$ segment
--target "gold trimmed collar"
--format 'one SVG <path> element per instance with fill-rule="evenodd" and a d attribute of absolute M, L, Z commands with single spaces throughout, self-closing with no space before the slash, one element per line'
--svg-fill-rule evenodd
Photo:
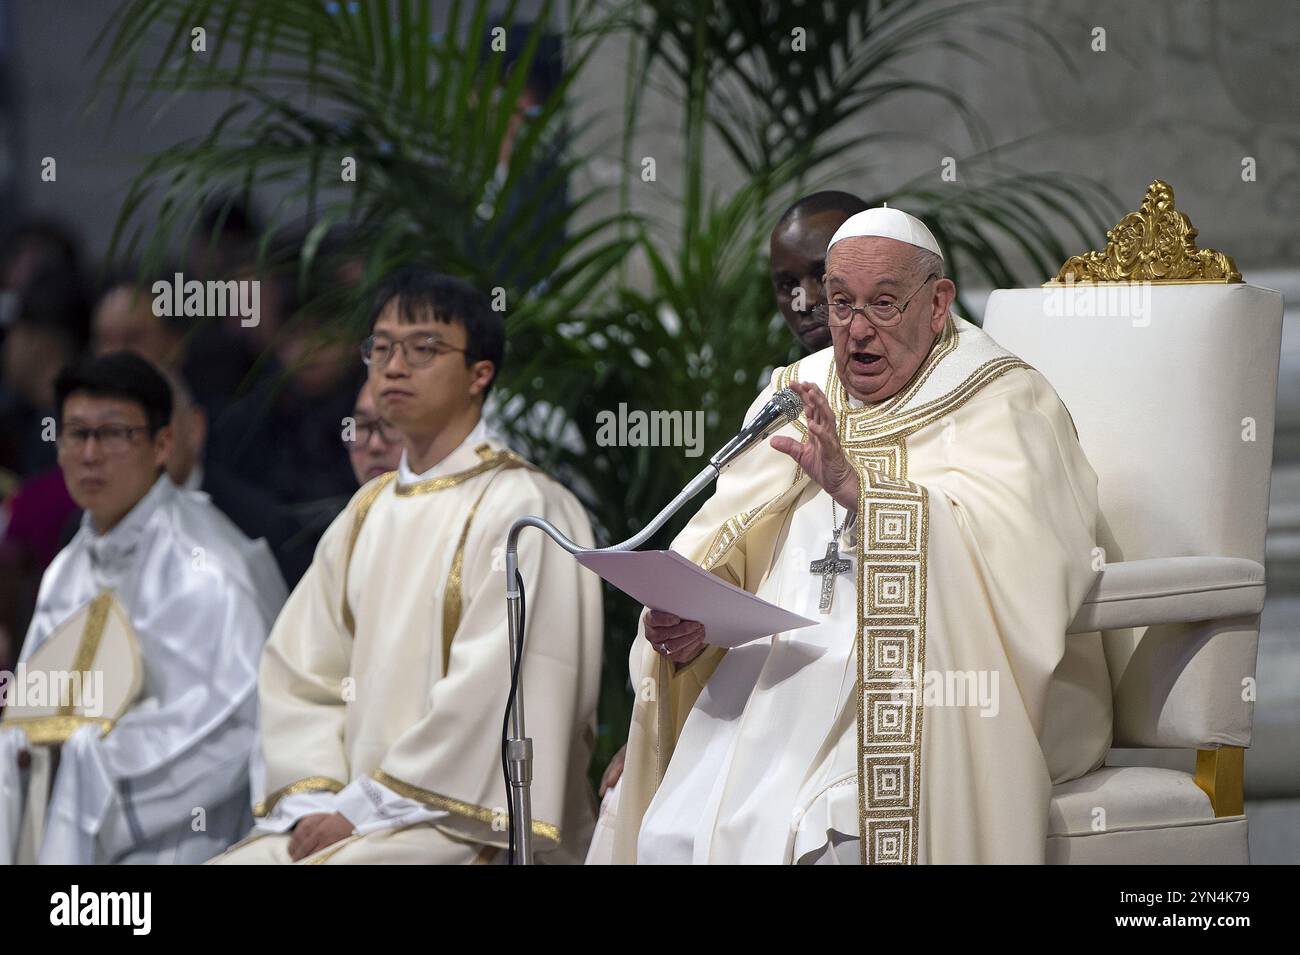
<path fill-rule="evenodd" d="M 898 393 L 880 402 L 855 408 L 851 405 L 847 391 L 838 374 L 834 357 L 831 358 L 828 385 L 826 392 L 832 411 L 842 420 L 842 416 L 849 416 L 857 423 L 887 418 L 900 410 L 912 399 L 940 363 L 958 348 L 958 332 L 950 312 L 943 327 L 932 346 L 930 352 L 909 381 Z"/>
<path fill-rule="evenodd" d="M 425 480 L 407 485 L 401 484 L 399 480 L 394 482 L 394 490 L 398 496 L 407 497 L 437 492 L 451 488 L 509 462 L 513 466 L 534 467 L 509 449 L 495 450 L 488 442 L 480 443 L 474 450 L 480 461 L 470 468 L 451 474 Z"/>

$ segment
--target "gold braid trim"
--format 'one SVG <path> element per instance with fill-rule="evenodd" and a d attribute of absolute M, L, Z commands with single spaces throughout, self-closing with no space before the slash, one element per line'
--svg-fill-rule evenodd
<path fill-rule="evenodd" d="M 287 796 L 303 792 L 315 792 L 320 791 L 336 793 L 344 789 L 344 784 L 330 777 L 318 776 L 313 776 L 305 778 L 279 789 L 254 807 L 253 815 L 258 818 L 262 818 L 268 815 L 279 801 Z"/>
<path fill-rule="evenodd" d="M 111 591 L 104 591 L 97 595 L 91 602 L 87 621 L 74 658 L 72 673 L 88 673 L 92 667 L 102 639 L 113 598 Z M 75 715 L 75 708 L 68 696 L 60 701 L 59 715 L 64 717 Z M 64 689 L 70 691 L 70 687 L 64 684 Z"/>
<path fill-rule="evenodd" d="M 501 814 L 492 810 L 426 790 L 395 778 L 381 770 L 376 770 L 371 776 L 378 782 L 402 796 L 424 804 L 432 808 L 448 811 L 490 826 L 499 819 Z M 558 844 L 561 840 L 561 832 L 558 826 L 534 818 L 532 825 L 533 834 Z"/>
<path fill-rule="evenodd" d="M 443 675 L 448 671 L 453 638 L 460 621 L 462 606 L 462 576 L 465 550 L 473 519 L 484 497 L 492 485 L 495 475 L 484 487 L 470 508 L 456 546 L 444 591 L 442 632 L 443 644 Z M 510 451 L 498 456 L 493 466 L 504 470 L 522 466 L 533 467 Z"/>
<path fill-rule="evenodd" d="M 107 735 L 115 724 L 114 720 L 103 718 L 95 718 L 72 714 L 61 713 L 57 715 L 37 717 L 14 717 L 4 720 L 4 727 L 24 730 L 30 745 L 62 745 L 83 725 L 99 725 L 103 735 Z"/>
<path fill-rule="evenodd" d="M 397 472 L 393 471 L 382 475 L 369 484 L 363 492 L 358 502 L 348 541 L 345 557 L 342 584 L 342 597 L 341 614 L 343 622 L 350 635 L 355 636 L 355 621 L 347 599 L 348 585 L 348 577 L 351 559 L 364 522 L 369 511 L 379 495 L 397 477 Z"/>

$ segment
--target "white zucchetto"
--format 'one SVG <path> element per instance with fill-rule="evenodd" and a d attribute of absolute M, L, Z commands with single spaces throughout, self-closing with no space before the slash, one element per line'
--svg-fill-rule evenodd
<path fill-rule="evenodd" d="M 878 236 L 894 239 L 924 249 L 942 257 L 938 243 L 926 225 L 920 220 L 898 209 L 882 207 L 865 210 L 850 216 L 834 234 L 827 248 L 827 253 L 838 242 L 844 239 L 862 236 Z"/>

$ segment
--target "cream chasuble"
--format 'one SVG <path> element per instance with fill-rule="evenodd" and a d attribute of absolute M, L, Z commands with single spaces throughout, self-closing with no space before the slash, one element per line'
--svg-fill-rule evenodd
<path fill-rule="evenodd" d="M 10 768 L 17 749 L 43 738 L 62 742 L 37 862 L 64 864 L 201 862 L 239 837 L 248 825 L 249 762 L 255 739 L 257 665 L 270 626 L 285 599 L 285 586 L 265 541 L 249 541 L 203 494 L 179 489 L 164 474 L 134 508 L 106 534 L 97 534 L 86 517 L 79 532 L 46 570 L 21 657 L 25 664 L 63 622 L 90 607 L 90 620 L 80 643 L 91 658 L 107 612 L 124 614 L 139 653 L 140 695 L 117 722 L 67 720 L 67 728 L 53 734 L 21 722 L 0 727 L 0 753 Z M 0 779 L 6 810 L 0 817 L 0 851 L 8 862 L 16 846 L 12 835 L 22 791 L 17 771 L 6 771 Z M 43 747 L 32 747 L 33 766 L 52 757 Z"/>
<path fill-rule="evenodd" d="M 671 666 L 638 638 L 629 661 L 637 697 L 616 807 L 588 861 L 683 863 L 1031 863 L 1044 861 L 1050 786 L 1100 766 L 1111 741 L 1110 686 L 1098 634 L 1064 635 L 1095 577 L 1096 479 L 1079 446 L 1067 411 L 1042 377 L 967 321 L 951 318 L 916 376 L 898 395 L 877 404 L 856 407 L 837 378 L 830 348 L 776 372 L 749 415 L 792 380 L 815 382 L 824 390 L 838 419 L 841 444 L 862 478 L 857 523 L 839 547 L 852 569 L 835 577 L 831 612 L 819 614 L 822 581 L 808 566 L 824 557 L 833 526 L 830 499 L 785 456 L 762 444 L 723 474 L 713 495 L 676 539 L 672 548 L 736 585 L 820 622 L 730 651 L 710 648 L 685 667 Z M 779 432 L 807 438 L 802 420 Z"/>
<path fill-rule="evenodd" d="M 417 476 L 393 471 L 366 484 L 324 534 L 308 572 L 290 597 L 268 643 L 259 678 L 265 779 L 255 793 L 257 824 L 251 837 L 214 861 L 225 863 L 287 862 L 288 830 L 306 814 L 339 811 L 354 824 L 354 834 L 302 861 L 310 863 L 471 862 L 497 859 L 508 838 L 500 740 L 509 676 L 503 552 L 509 526 L 521 515 L 541 515 L 574 540 L 589 547 L 592 537 L 587 516 L 574 496 L 479 427 L 433 471 Z M 599 581 L 537 532 L 520 536 L 519 551 L 528 609 L 524 663 L 528 730 L 534 742 L 535 768 L 532 792 L 535 846 L 541 861 L 580 861 L 594 824 L 595 803 L 585 772 L 593 749 L 602 634 Z"/>

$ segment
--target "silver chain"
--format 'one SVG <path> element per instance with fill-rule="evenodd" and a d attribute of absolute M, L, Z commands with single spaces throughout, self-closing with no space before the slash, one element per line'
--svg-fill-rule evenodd
<path fill-rule="evenodd" d="M 837 527 L 836 522 L 836 503 L 833 497 L 831 499 L 832 517 L 833 540 L 838 543 L 843 533 L 851 524 L 856 515 L 856 511 L 847 511 L 844 519 Z"/>

